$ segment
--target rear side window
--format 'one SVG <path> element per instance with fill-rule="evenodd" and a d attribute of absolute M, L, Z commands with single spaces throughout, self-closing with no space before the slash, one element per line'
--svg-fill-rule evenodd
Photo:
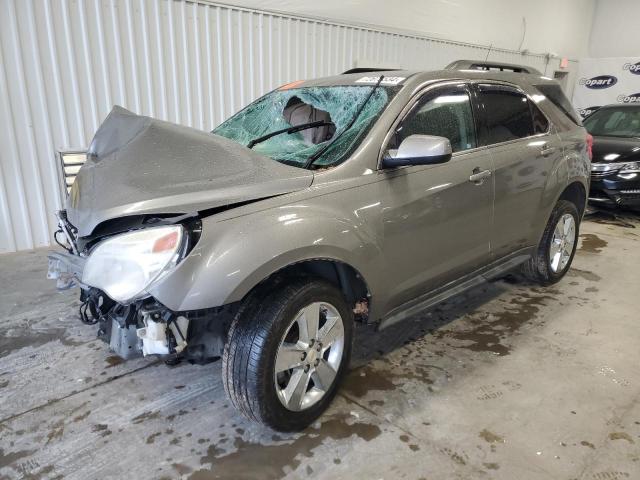
<path fill-rule="evenodd" d="M 580 117 L 564 94 L 560 86 L 555 84 L 534 85 L 534 87 L 544 95 L 572 122 L 577 125 L 581 125 Z"/>
<path fill-rule="evenodd" d="M 533 120 L 534 134 L 541 134 L 546 133 L 549 129 L 549 123 L 547 119 L 541 111 L 533 102 L 529 101 L 529 103 Z"/>
<path fill-rule="evenodd" d="M 486 137 L 485 144 L 495 144 L 531 136 L 536 132 L 530 102 L 526 96 L 514 88 L 500 85 L 479 85 L 479 101 L 483 106 Z"/>

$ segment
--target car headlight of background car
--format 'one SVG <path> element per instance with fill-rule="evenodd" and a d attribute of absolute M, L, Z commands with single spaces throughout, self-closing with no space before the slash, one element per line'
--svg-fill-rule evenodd
<path fill-rule="evenodd" d="M 180 225 L 146 228 L 114 236 L 98 244 L 93 250 L 87 260 L 83 273 L 83 283 L 102 290 L 115 301 L 126 304 L 144 295 L 149 286 L 160 279 L 180 261 L 185 237 L 184 228 Z"/>
<path fill-rule="evenodd" d="M 640 172 L 640 162 L 631 162 L 623 165 L 622 166 L 618 173 L 618 176 L 624 179 L 629 180 L 637 177 Z"/>

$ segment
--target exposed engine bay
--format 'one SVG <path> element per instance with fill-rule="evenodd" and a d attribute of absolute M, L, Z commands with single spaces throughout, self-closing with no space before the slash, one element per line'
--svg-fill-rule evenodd
<path fill-rule="evenodd" d="M 168 363 L 185 359 L 200 363 L 214 360 L 222 355 L 225 333 L 231 321 L 234 309 L 234 305 L 197 311 L 173 312 L 151 297 L 144 298 L 128 304 L 118 303 L 99 289 L 85 285 L 82 281 L 82 274 L 88 254 L 92 247 L 107 237 L 126 231 L 139 224 L 171 224 L 177 221 L 190 223 L 188 230 L 191 236 L 187 243 L 195 244 L 199 230 L 199 218 L 191 216 L 140 218 L 128 217 L 101 229 L 100 235 L 79 239 L 75 227 L 68 221 L 65 211 L 58 212 L 59 228 L 55 235 L 57 243 L 69 253 L 50 253 L 48 278 L 56 280 L 58 289 L 66 289 L 76 286 L 80 286 L 80 297 L 79 318 L 85 324 L 98 326 L 98 338 L 109 344 L 111 350 L 123 359 L 152 355 L 162 356 Z"/>
<path fill-rule="evenodd" d="M 80 318 L 83 323 L 98 326 L 98 337 L 109 344 L 111 351 L 124 359 L 150 355 L 161 355 L 168 361 L 176 361 L 186 359 L 202 363 L 221 357 L 224 344 L 224 333 L 232 317 L 229 309 L 222 308 L 199 312 L 187 312 L 176 314 L 154 300 L 141 302 L 126 306 L 115 302 L 96 289 L 82 290 L 81 297 Z M 227 317 L 226 323 L 222 317 Z"/>

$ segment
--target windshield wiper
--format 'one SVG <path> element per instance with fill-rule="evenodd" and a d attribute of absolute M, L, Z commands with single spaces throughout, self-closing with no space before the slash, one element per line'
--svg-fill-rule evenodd
<path fill-rule="evenodd" d="M 362 103 L 347 126 L 337 135 L 334 136 L 332 140 L 314 154 L 308 158 L 307 162 L 305 163 L 304 168 L 309 168 L 322 154 L 328 150 L 335 141 L 339 138 L 348 130 L 353 126 L 356 121 L 366 105 L 377 89 L 381 83 L 384 78 L 384 75 L 381 75 L 376 83 L 371 90 L 369 94 Z"/>
<path fill-rule="evenodd" d="M 251 149 L 255 145 L 263 142 L 275 136 L 285 133 L 289 134 L 298 132 L 304 130 L 318 127 L 323 126 L 329 126 L 334 124 L 332 122 L 322 121 L 315 121 L 290 127 L 279 130 L 269 133 L 265 135 L 252 140 L 247 144 L 247 148 Z"/>

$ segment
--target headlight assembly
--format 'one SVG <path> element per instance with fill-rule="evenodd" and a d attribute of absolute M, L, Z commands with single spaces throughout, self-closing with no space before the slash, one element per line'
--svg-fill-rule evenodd
<path fill-rule="evenodd" d="M 185 237 L 184 227 L 178 225 L 147 228 L 114 236 L 98 244 L 87 259 L 83 274 L 83 283 L 102 290 L 115 301 L 126 304 L 142 296 L 151 284 L 157 281 L 179 262 L 182 253 Z"/>
<path fill-rule="evenodd" d="M 629 163 L 623 164 L 620 173 L 640 173 L 640 162 L 631 162 Z"/>
<path fill-rule="evenodd" d="M 640 172 L 640 162 L 632 162 L 622 165 L 622 167 L 618 173 L 619 177 L 629 180 L 635 178 Z"/>

